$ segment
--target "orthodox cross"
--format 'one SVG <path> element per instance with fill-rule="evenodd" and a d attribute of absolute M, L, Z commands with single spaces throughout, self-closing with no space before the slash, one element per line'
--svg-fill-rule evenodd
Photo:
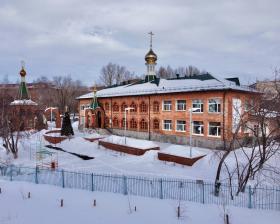
<path fill-rule="evenodd" d="M 150 36 L 150 49 L 152 49 L 152 37 L 154 34 L 152 31 L 148 33 Z"/>
<path fill-rule="evenodd" d="M 25 63 L 23 59 L 21 62 L 22 69 L 23 68 L 25 67 Z"/>

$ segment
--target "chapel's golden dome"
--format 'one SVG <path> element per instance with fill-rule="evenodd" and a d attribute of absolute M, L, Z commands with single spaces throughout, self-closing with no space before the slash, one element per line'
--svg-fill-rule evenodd
<path fill-rule="evenodd" d="M 153 63 L 155 63 L 157 60 L 157 56 L 153 51 L 151 48 L 149 51 L 145 56 L 145 60 L 148 64 Z"/>

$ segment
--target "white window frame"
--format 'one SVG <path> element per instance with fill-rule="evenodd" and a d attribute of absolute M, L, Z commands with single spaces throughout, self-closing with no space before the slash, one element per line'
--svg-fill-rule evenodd
<path fill-rule="evenodd" d="M 162 125 L 162 130 L 167 131 L 172 131 L 172 120 L 168 119 L 169 120 L 163 120 Z M 169 129 L 165 129 L 165 122 L 167 121 L 171 121 L 171 123 L 169 123 Z"/>
<path fill-rule="evenodd" d="M 185 120 L 180 120 L 176 120 L 176 132 L 186 132 L 186 122 Z M 184 130 L 178 130 L 178 122 L 179 121 L 185 122 L 185 124 L 179 124 L 180 126 L 183 125 L 184 129 L 183 127 Z"/>
<path fill-rule="evenodd" d="M 186 100 L 182 99 L 178 99 L 180 100 L 176 100 L 176 111 L 186 111 L 186 104 Z M 178 105 L 179 105 L 178 101 L 184 101 L 185 103 L 182 105 L 184 105 L 183 108 L 185 109 L 178 109 Z"/>
<path fill-rule="evenodd" d="M 162 103 L 162 111 L 172 111 L 172 100 L 163 100 Z M 169 110 L 165 110 L 165 105 L 168 105 L 166 106 L 170 105 L 169 106 Z M 166 101 L 170 102 L 170 104 L 165 104 L 165 102 L 168 102 Z"/>
<path fill-rule="evenodd" d="M 193 131 L 192 129 L 192 134 L 195 135 L 203 136 L 204 134 L 204 125 L 203 121 L 193 121 L 192 123 Z M 200 133 L 198 134 L 199 133 L 195 133 L 194 129 L 195 131 L 195 126 L 199 126 L 200 128 Z M 200 122 L 203 123 L 199 125 L 195 125 L 194 122 Z M 201 130 L 201 129 L 203 129 L 202 133 Z"/>
<path fill-rule="evenodd" d="M 221 137 L 221 122 L 209 122 L 208 125 L 208 136 L 211 137 Z M 219 131 L 218 131 L 220 128 L 220 135 L 211 135 L 210 132 L 210 127 L 214 127 L 218 128 L 217 129 L 217 133 L 219 133 Z M 215 125 L 215 126 L 214 125 L 210 125 L 210 123 L 220 123 L 220 125 L 219 126 Z"/>
<path fill-rule="evenodd" d="M 204 105 L 203 100 L 197 99 L 193 99 L 192 102 L 192 113 L 203 113 L 204 109 L 203 106 Z M 193 108 L 194 104 L 197 104 L 201 106 L 199 107 L 194 107 Z M 195 103 L 194 102 L 194 101 L 200 101 Z"/>
<path fill-rule="evenodd" d="M 212 99 L 208 99 L 208 112 L 211 113 L 221 113 L 221 99 L 219 98 L 210 98 Z M 210 105 L 217 105 L 216 108 L 217 106 L 217 111 L 210 111 Z M 216 101 L 216 102 L 209 102 L 213 100 Z M 217 102 L 218 101 L 218 104 Z"/>

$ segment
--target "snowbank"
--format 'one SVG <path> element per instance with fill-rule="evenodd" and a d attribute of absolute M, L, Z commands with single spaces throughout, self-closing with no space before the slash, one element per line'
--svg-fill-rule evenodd
<path fill-rule="evenodd" d="M 102 140 L 102 141 L 107 142 L 113 143 L 115 144 L 124 145 L 141 149 L 145 150 L 150 148 L 159 147 L 154 142 L 145 140 L 136 139 L 127 137 L 126 140 L 126 144 L 125 142 L 125 138 L 120 136 L 112 135 L 103 139 Z"/>
<path fill-rule="evenodd" d="M 190 158 L 190 148 L 189 146 L 177 145 L 172 145 L 161 151 L 160 152 L 172 155 L 183 157 Z M 206 153 L 201 151 L 200 150 L 196 148 L 192 148 L 192 157 L 198 157 L 206 155 Z"/>

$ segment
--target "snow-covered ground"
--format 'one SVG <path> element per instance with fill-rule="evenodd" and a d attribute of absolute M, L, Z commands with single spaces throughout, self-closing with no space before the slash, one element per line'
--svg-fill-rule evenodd
<path fill-rule="evenodd" d="M 216 155 L 216 151 L 203 148 L 193 147 L 193 155 L 205 155 L 202 159 L 196 162 L 192 167 L 184 166 L 177 164 L 160 161 L 157 158 L 157 151 L 148 151 L 142 156 L 135 156 L 113 151 L 100 146 L 95 142 L 86 141 L 83 137 L 99 137 L 100 135 L 94 132 L 79 132 L 77 122 L 72 126 L 75 132 L 75 136 L 56 145 L 67 151 L 94 157 L 92 160 L 83 160 L 73 155 L 52 149 L 46 149 L 58 153 L 58 165 L 60 169 L 98 173 L 128 174 L 146 176 L 175 177 L 179 178 L 209 181 L 213 182 L 214 180 L 219 159 Z M 35 133 L 26 138 L 22 139 L 19 144 L 19 158 L 14 160 L 11 155 L 6 155 L 5 149 L 0 144 L 0 162 L 10 162 L 16 165 L 27 166 L 36 166 L 36 151 L 44 148 L 49 143 L 44 140 L 43 135 L 47 130 L 42 131 Z M 149 146 L 160 146 L 160 152 L 164 152 L 182 156 L 190 156 L 189 146 L 141 140 L 131 138 L 127 138 L 129 144 L 139 146 L 145 147 L 145 144 Z M 280 166 L 279 162 L 280 155 L 276 155 L 268 162 L 274 166 Z M 229 166 L 233 165 L 235 161 L 234 155 L 230 155 L 226 161 Z M 242 151 L 236 151 L 240 161 L 246 159 Z M 119 141 L 124 140 L 124 137 L 108 137 Z M 265 184 L 271 184 L 266 180 Z M 225 176 L 221 178 L 226 178 L 226 174 Z"/>
<path fill-rule="evenodd" d="M 47 224 L 51 223 L 56 224 L 74 224 L 78 223 L 89 224 L 95 223 L 102 224 L 120 223 L 127 224 L 129 223 L 140 224 L 144 223 L 149 224 L 159 223 L 174 224 L 182 223 L 197 224 L 213 223 L 214 224 L 224 224 L 223 220 L 224 210 L 223 206 L 209 205 L 205 205 L 188 202 L 180 202 L 181 212 L 181 219 L 176 218 L 176 211 L 179 201 L 131 196 L 126 196 L 118 194 L 66 189 L 47 185 L 39 185 L 22 182 L 8 182 L 0 180 L 0 185 L 2 192 L 0 195 L 0 224 Z M 279 211 L 252 210 L 244 208 L 230 207 L 224 207 L 229 215 L 229 221 L 233 224 L 245 224 L 249 223 L 260 224 L 278 224 L 280 219 L 280 215 Z M 60 200 L 63 199 L 64 206 L 60 208 Z M 28 198 L 28 192 L 31 192 L 31 199 Z M 93 206 L 93 200 L 96 200 L 96 207 Z M 136 205 L 136 213 L 134 210 Z"/>

